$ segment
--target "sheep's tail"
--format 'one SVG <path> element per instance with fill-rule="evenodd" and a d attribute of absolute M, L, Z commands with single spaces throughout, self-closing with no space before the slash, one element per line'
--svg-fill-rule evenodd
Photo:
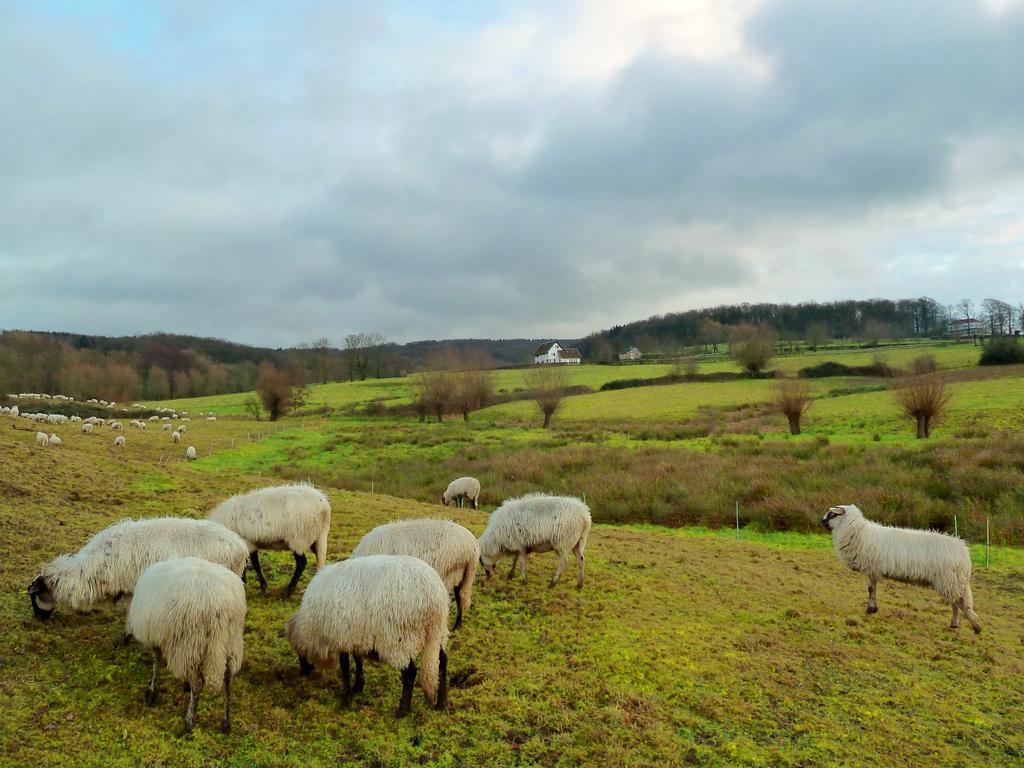
<path fill-rule="evenodd" d="M 590 516 L 588 515 L 583 520 L 583 527 L 580 538 L 577 545 L 580 553 L 583 554 L 585 550 L 592 523 Z"/>
<path fill-rule="evenodd" d="M 467 562 L 464 567 L 464 572 L 461 580 L 459 584 L 459 603 L 463 612 L 471 606 L 472 590 L 476 575 L 477 559 L 471 562 Z"/>
<path fill-rule="evenodd" d="M 443 613 L 436 614 L 428 629 L 426 638 L 421 656 L 421 668 L 419 676 L 420 685 L 430 702 L 436 705 L 440 680 L 440 653 L 446 642 L 449 632 L 447 624 L 447 610 Z"/>
<path fill-rule="evenodd" d="M 328 540 L 331 518 L 331 511 L 329 503 L 325 502 L 321 510 L 321 517 L 320 532 L 316 544 L 316 549 L 317 567 L 318 571 L 324 567 L 326 563 Z"/>

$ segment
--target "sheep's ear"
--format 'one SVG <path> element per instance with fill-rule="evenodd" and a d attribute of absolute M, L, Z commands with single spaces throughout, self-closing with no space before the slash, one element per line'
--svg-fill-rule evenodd
<path fill-rule="evenodd" d="M 840 516 L 845 515 L 847 510 L 843 505 L 838 507 L 834 507 L 829 510 L 836 516 Z"/>
<path fill-rule="evenodd" d="M 45 580 L 44 576 L 41 574 L 35 578 L 28 588 L 28 594 L 33 595 L 37 595 L 49 592 L 49 588 Z"/>

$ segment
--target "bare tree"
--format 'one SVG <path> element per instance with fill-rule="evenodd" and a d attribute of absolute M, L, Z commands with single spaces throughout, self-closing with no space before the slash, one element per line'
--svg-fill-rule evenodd
<path fill-rule="evenodd" d="M 810 387 L 807 382 L 799 379 L 781 379 L 777 385 L 775 403 L 778 410 L 788 418 L 791 435 L 801 435 L 801 420 L 804 414 L 810 409 L 812 402 Z"/>
<path fill-rule="evenodd" d="M 962 299 L 954 305 L 954 311 L 962 316 L 962 319 L 968 320 L 972 319 L 974 310 L 974 304 L 972 300 L 968 299 Z"/>
<path fill-rule="evenodd" d="M 330 340 L 326 337 L 320 337 L 313 342 L 311 346 L 314 352 L 314 356 L 317 376 L 321 384 L 328 384 L 328 364 L 330 349 Z"/>
<path fill-rule="evenodd" d="M 466 369 L 455 375 L 454 390 L 454 401 L 466 422 L 469 422 L 469 414 L 473 411 L 486 407 L 494 396 L 494 378 L 491 371 L 482 369 Z"/>
<path fill-rule="evenodd" d="M 817 322 L 808 324 L 806 332 L 806 341 L 811 350 L 816 350 L 821 346 L 828 342 L 830 335 L 828 327 L 824 323 Z"/>
<path fill-rule="evenodd" d="M 914 419 L 916 423 L 916 436 L 920 439 L 929 437 L 933 425 L 946 411 L 951 395 L 946 386 L 945 377 L 939 373 L 926 373 L 904 377 L 897 380 L 894 387 L 894 393 L 897 404 L 907 416 Z"/>
<path fill-rule="evenodd" d="M 438 423 L 442 422 L 445 414 L 450 408 L 455 395 L 455 381 L 453 376 L 449 371 L 428 371 L 421 374 L 423 383 L 422 398 L 427 411 L 434 413 Z"/>
<path fill-rule="evenodd" d="M 544 364 L 527 370 L 524 374 L 524 380 L 544 417 L 543 427 L 548 429 L 552 417 L 558 411 L 568 385 L 569 378 L 567 368 L 557 364 Z"/>
<path fill-rule="evenodd" d="M 258 395 L 271 421 L 275 421 L 292 406 L 293 384 L 292 377 L 286 372 L 278 369 L 271 361 L 267 360 L 261 364 L 256 387 Z"/>
<path fill-rule="evenodd" d="M 730 354 L 737 363 L 753 377 L 762 371 L 773 357 L 776 335 L 770 328 L 741 325 L 733 328 L 730 339 Z"/>

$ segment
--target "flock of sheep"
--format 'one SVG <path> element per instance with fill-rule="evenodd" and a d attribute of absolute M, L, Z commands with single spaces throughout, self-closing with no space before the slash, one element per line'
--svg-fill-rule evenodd
<path fill-rule="evenodd" d="M 80 424 L 82 433 L 93 434 L 101 427 L 106 426 L 112 431 L 119 432 L 124 430 L 124 424 L 118 420 L 92 416 L 84 418 L 76 415 L 68 416 L 62 414 L 46 413 L 21 412 L 18 405 L 0 407 L 0 414 L 51 425 Z M 180 415 L 170 409 L 162 408 L 158 410 L 168 415 L 150 415 L 148 422 L 162 422 L 162 429 L 171 433 L 172 443 L 178 444 L 188 429 L 191 419 L 185 411 Z M 36 444 L 41 447 L 62 445 L 62 439 L 56 434 L 36 431 Z M 15 397 L 43 399 L 44 398 L 73 401 L 70 397 L 59 395 L 42 395 L 21 393 Z M 186 449 L 184 456 L 186 461 L 195 461 L 198 455 L 195 447 L 190 445 Z M 122 434 L 118 434 L 113 441 L 113 447 L 118 448 L 125 447 L 128 439 Z M 147 430 L 147 420 L 133 419 L 128 424 L 140 430 Z M 112 408 L 116 403 L 102 400 L 89 399 L 88 403 L 96 403 Z M 208 421 L 216 421 L 216 417 L 212 412 L 199 414 Z M 179 422 L 176 426 L 171 423 L 172 419 Z"/>
<path fill-rule="evenodd" d="M 126 605 L 125 643 L 133 637 L 154 652 L 146 703 L 156 703 L 158 671 L 165 663 L 173 677 L 185 681 L 189 694 L 184 731 L 194 728 L 199 697 L 204 690 L 224 691 L 223 731 L 230 731 L 233 678 L 241 667 L 246 604 L 244 583 L 248 566 L 257 575 L 262 593 L 267 585 L 259 562 L 259 550 L 289 550 L 295 558 L 295 569 L 284 594 L 290 595 L 302 576 L 308 551 L 317 558 L 317 572 L 305 590 L 299 609 L 286 623 L 285 632 L 305 675 L 316 667 L 341 670 L 343 704 L 364 688 L 363 659 L 379 660 L 401 671 L 402 687 L 398 716 L 409 713 L 416 677 L 429 702 L 438 708 L 446 706 L 449 593 L 454 592 L 457 614 L 453 630 L 459 627 L 470 604 L 478 561 L 489 577 L 502 556 L 514 556 L 526 580 L 526 557 L 533 552 L 556 551 L 560 560 L 550 585 L 556 585 L 572 552 L 578 564 L 577 587 L 583 587 L 585 546 L 591 525 L 590 511 L 579 498 L 536 493 L 507 501 L 492 514 L 481 538 L 453 521 L 438 519 L 403 520 L 379 526 L 365 535 L 347 560 L 327 565 L 326 558 L 332 510 L 326 496 L 311 485 L 295 484 L 258 489 L 229 498 L 213 509 L 205 520 L 172 517 L 122 521 L 95 534 L 75 555 L 61 555 L 45 565 L 27 589 L 36 618 L 47 620 L 59 603 L 77 611 L 124 597 Z M 443 503 L 478 502 L 479 482 L 462 477 L 449 485 Z"/>

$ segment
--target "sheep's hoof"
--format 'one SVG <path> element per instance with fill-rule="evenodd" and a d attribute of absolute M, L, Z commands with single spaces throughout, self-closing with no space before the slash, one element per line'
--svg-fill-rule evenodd
<path fill-rule="evenodd" d="M 352 694 L 343 694 L 340 698 L 340 706 L 345 709 L 351 708 L 352 702 Z"/>
<path fill-rule="evenodd" d="M 553 588 L 556 586 L 557 582 L 557 580 L 551 580 L 549 583 L 549 588 Z"/>
<path fill-rule="evenodd" d="M 225 734 L 229 734 L 231 731 L 231 726 L 229 721 L 223 720 L 221 724 L 220 729 L 221 733 Z"/>
<path fill-rule="evenodd" d="M 407 717 L 412 710 L 400 707 L 396 713 L 396 718 L 400 718 L 399 719 Z"/>
<path fill-rule="evenodd" d="M 982 631 L 982 627 L 980 626 L 973 626 L 972 628 L 974 632 L 975 635 L 980 635 Z"/>
<path fill-rule="evenodd" d="M 194 728 L 194 724 L 184 723 L 179 730 L 177 735 L 180 737 L 187 737 L 191 736 Z"/>
<path fill-rule="evenodd" d="M 867 615 L 868 614 L 873 614 L 878 612 L 878 610 L 877 606 L 868 606 L 866 610 Z"/>
<path fill-rule="evenodd" d="M 145 704 L 150 707 L 154 706 L 157 700 L 157 695 L 155 691 L 151 690 L 147 690 L 145 697 Z"/>

